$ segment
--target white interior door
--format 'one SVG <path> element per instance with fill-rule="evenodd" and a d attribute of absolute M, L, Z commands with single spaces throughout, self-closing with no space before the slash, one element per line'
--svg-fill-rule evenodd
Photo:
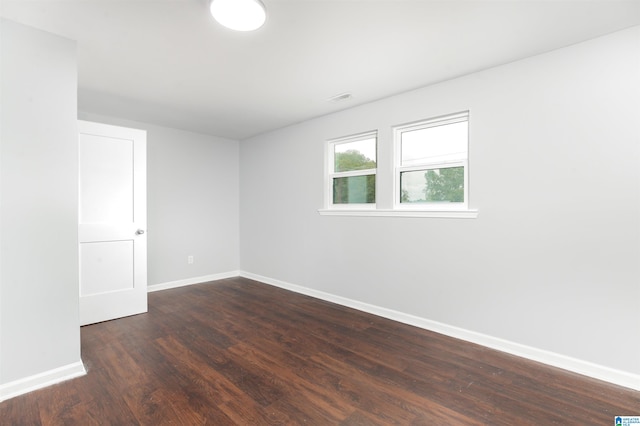
<path fill-rule="evenodd" d="M 147 312 L 146 162 L 146 131 L 83 121 L 79 121 L 79 183 L 80 317 L 81 325 L 89 324 L 136 314 Z"/>

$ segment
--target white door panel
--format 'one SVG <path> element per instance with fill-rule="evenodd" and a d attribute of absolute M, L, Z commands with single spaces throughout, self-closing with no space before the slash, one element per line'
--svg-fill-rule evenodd
<path fill-rule="evenodd" d="M 81 270 L 80 283 L 80 296 L 86 296 L 99 295 L 104 293 L 134 289 L 134 245 L 133 241 L 108 241 L 104 242 L 98 242 L 84 243 L 80 245 L 80 266 Z"/>
<path fill-rule="evenodd" d="M 80 295 L 80 320 L 83 325 L 140 313 L 147 312 L 146 231 L 146 131 L 79 121 L 79 149 L 80 171 L 79 207 Z"/>
<path fill-rule="evenodd" d="M 133 149 L 133 140 L 110 138 L 110 137 L 82 134 L 82 141 L 80 145 L 80 173 L 82 177 L 80 199 L 80 223 L 124 223 L 133 221 L 134 208 Z"/>

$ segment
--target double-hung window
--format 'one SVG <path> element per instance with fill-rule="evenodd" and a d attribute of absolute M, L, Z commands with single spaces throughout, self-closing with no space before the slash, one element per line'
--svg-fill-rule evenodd
<path fill-rule="evenodd" d="M 391 127 L 390 133 L 373 131 L 326 141 L 325 196 L 324 208 L 318 210 L 321 215 L 346 216 L 426 217 L 433 218 L 476 218 L 478 210 L 469 208 L 469 175 L 468 156 L 469 134 L 469 112 L 467 111 Z M 380 151 L 376 148 L 380 142 Z"/>
<path fill-rule="evenodd" d="M 394 128 L 395 162 L 394 178 L 395 182 L 394 205 L 396 209 L 447 210 L 463 210 L 468 208 L 468 112 L 464 112 L 431 119 Z"/>
<path fill-rule="evenodd" d="M 348 137 L 328 141 L 328 182 L 329 206 L 336 208 L 375 208 L 376 199 L 377 141 L 377 132 L 369 132 Z"/>

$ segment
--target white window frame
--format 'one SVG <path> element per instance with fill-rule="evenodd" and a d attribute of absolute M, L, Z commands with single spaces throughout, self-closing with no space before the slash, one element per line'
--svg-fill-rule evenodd
<path fill-rule="evenodd" d="M 466 151 L 464 155 L 455 160 L 435 161 L 428 161 L 423 163 L 406 166 L 402 166 L 402 134 L 408 132 L 463 122 L 469 122 L 469 112 L 465 111 L 402 125 L 393 128 L 394 158 L 394 170 L 393 195 L 394 199 L 393 210 L 402 211 L 443 212 L 443 217 L 447 217 L 447 212 L 469 212 L 469 169 L 468 165 L 469 137 L 469 132 L 467 132 Z M 401 203 L 401 173 L 406 172 L 448 168 L 463 167 L 464 177 L 464 201 L 453 203 L 446 202 L 440 203 Z"/>
<path fill-rule="evenodd" d="M 359 133 L 354 135 L 328 140 L 326 143 L 325 153 L 326 157 L 325 188 L 325 205 L 328 210 L 375 210 L 378 196 L 377 191 L 378 182 L 377 181 L 377 168 L 352 171 L 339 172 L 335 172 L 335 146 L 348 143 L 375 138 L 376 160 L 376 166 L 378 163 L 378 131 L 367 131 L 369 132 Z M 339 178 L 363 176 L 369 175 L 376 175 L 376 202 L 370 203 L 336 204 L 333 203 L 333 183 L 335 178 Z"/>
<path fill-rule="evenodd" d="M 318 210 L 319 214 L 325 216 L 392 217 L 463 219 L 474 219 L 478 217 L 478 210 L 469 208 L 469 183 L 470 179 L 469 166 L 469 148 L 471 129 L 470 124 L 467 133 L 467 151 L 465 157 L 449 161 L 427 162 L 419 165 L 401 166 L 401 134 L 405 132 L 463 121 L 469 122 L 469 110 L 390 127 L 390 133 L 385 130 L 381 133 L 376 130 L 325 141 L 325 207 Z M 464 167 L 464 203 L 401 203 L 400 173 L 406 171 L 425 170 L 459 166 Z M 352 172 L 334 172 L 334 145 L 370 138 L 374 136 L 376 140 L 376 169 L 363 170 Z M 376 174 L 376 202 L 369 204 L 333 204 L 333 179 L 337 177 L 362 176 L 368 174 Z M 384 193 L 379 192 L 380 187 L 384 189 Z M 384 158 L 378 157 L 381 152 Z"/>

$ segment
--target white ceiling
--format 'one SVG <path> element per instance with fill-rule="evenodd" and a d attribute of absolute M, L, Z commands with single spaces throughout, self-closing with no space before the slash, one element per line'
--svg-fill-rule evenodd
<path fill-rule="evenodd" d="M 208 13 L 207 0 L 0 0 L 1 16 L 78 41 L 79 106 L 81 110 L 238 139 L 242 139 L 297 122 L 586 40 L 640 23 L 640 1 L 541 0 L 462 1 L 458 0 L 263 0 L 267 8 L 267 23 L 255 33 L 239 33 L 220 27 Z M 329 97 L 346 92 L 352 93 L 352 99 L 337 103 L 327 102 Z"/>

